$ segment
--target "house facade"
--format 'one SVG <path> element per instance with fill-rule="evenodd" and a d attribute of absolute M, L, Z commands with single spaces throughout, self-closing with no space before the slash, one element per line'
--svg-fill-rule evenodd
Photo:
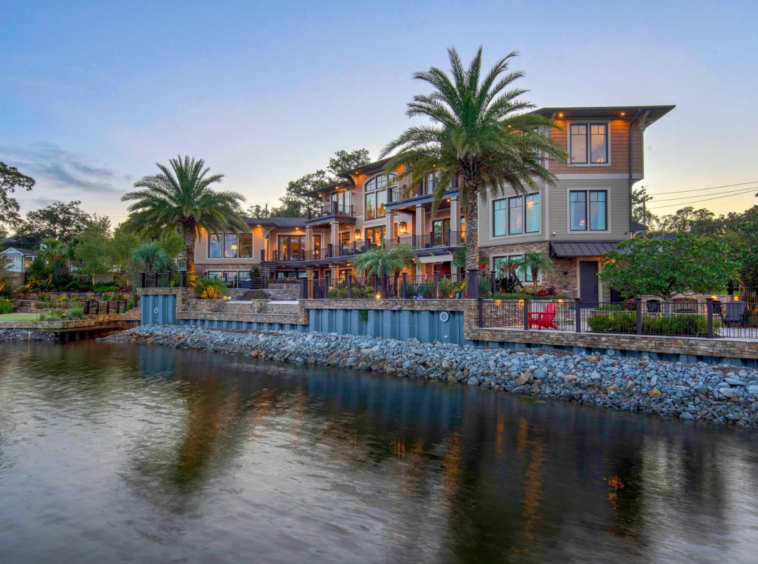
<path fill-rule="evenodd" d="M 11 247 L 0 252 L 0 256 L 6 259 L 5 269 L 9 272 L 22 273 L 27 271 L 34 259 L 37 253 L 36 251 L 17 247 Z"/>
<path fill-rule="evenodd" d="M 645 228 L 631 220 L 631 197 L 633 185 L 644 178 L 644 137 L 647 128 L 669 112 L 675 106 L 619 107 L 555 107 L 536 110 L 558 125 L 545 132 L 566 150 L 568 162 L 544 162 L 557 179 L 553 186 L 542 182 L 533 193 L 523 195 L 507 189 L 504 194 L 479 201 L 479 247 L 488 257 L 490 270 L 499 272 L 509 260 L 518 259 L 528 250 L 541 251 L 554 259 L 554 272 L 540 274 L 539 286 L 553 286 L 559 294 L 579 297 L 588 303 L 611 299 L 610 293 L 598 280 L 601 255 Z M 438 210 L 433 210 L 434 175 L 412 188 L 397 174 L 386 174 L 386 159 L 344 172 L 341 181 L 311 193 L 322 201 L 321 207 L 304 218 L 247 218 L 250 234 L 203 234 L 197 240 L 195 257 L 198 274 L 222 277 L 231 283 L 248 277 L 251 267 L 257 264 L 266 278 L 339 278 L 351 273 L 355 256 L 381 244 L 408 244 L 418 256 L 415 275 L 461 275 L 454 262 L 454 252 L 465 245 L 466 224 L 457 185 L 451 187 Z M 524 282 L 531 283 L 530 273 L 520 272 Z"/>

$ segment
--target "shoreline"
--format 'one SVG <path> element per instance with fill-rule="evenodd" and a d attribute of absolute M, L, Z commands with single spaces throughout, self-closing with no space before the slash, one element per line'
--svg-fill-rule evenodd
<path fill-rule="evenodd" d="M 106 343 L 137 343 L 222 353 L 301 365 L 333 366 L 411 378 L 435 380 L 482 387 L 498 391 L 577 403 L 625 411 L 749 428 L 758 428 L 758 370 L 706 364 L 685 364 L 643 359 L 580 355 L 542 349 L 486 349 L 442 343 L 421 343 L 414 339 L 403 341 L 373 337 L 316 333 L 276 332 L 234 332 L 185 326 L 165 326 L 147 325 L 99 339 Z"/>

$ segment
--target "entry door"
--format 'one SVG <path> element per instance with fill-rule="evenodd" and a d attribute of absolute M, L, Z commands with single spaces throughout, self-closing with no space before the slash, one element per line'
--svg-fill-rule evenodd
<path fill-rule="evenodd" d="M 598 262 L 590 261 L 580 261 L 579 268 L 580 277 L 579 284 L 581 303 L 582 307 L 588 308 L 591 307 L 597 307 L 599 295 Z"/>

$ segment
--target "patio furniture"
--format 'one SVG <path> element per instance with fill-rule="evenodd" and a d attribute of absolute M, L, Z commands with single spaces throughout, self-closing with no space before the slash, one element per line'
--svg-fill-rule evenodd
<path fill-rule="evenodd" d="M 726 326 L 741 325 L 747 306 L 746 302 L 739 301 L 737 302 L 729 302 L 722 305 L 721 312 L 722 323 Z"/>
<path fill-rule="evenodd" d="M 547 304 L 544 312 L 530 312 L 528 315 L 529 327 L 530 329 L 536 326 L 539 330 L 544 329 L 559 329 L 554 323 L 554 319 L 556 316 L 556 304 L 551 302 Z"/>

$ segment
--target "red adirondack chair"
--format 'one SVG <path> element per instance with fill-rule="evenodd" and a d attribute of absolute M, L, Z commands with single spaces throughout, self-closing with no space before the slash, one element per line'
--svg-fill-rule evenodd
<path fill-rule="evenodd" d="M 556 304 L 552 302 L 547 304 L 544 312 L 532 312 L 528 314 L 529 324 L 529 328 L 537 327 L 539 331 L 544 328 L 547 329 L 559 329 L 553 322 L 556 315 Z"/>

